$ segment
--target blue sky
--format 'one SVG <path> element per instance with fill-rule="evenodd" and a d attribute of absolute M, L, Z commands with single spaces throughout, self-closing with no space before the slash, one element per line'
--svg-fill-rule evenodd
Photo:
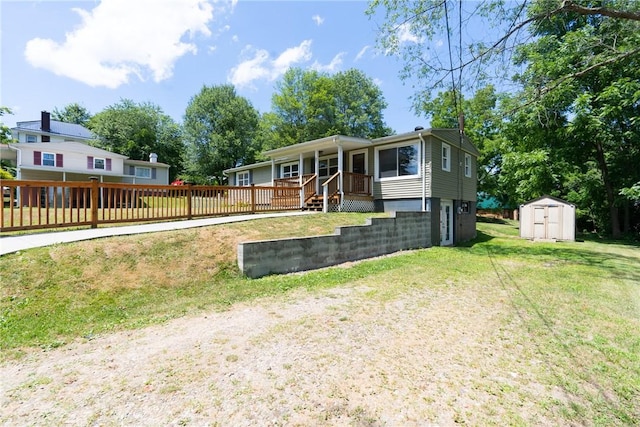
<path fill-rule="evenodd" d="M 261 112 L 269 111 L 276 83 L 290 66 L 332 72 L 356 68 L 361 70 L 381 87 L 388 105 L 384 121 L 397 132 L 411 131 L 418 125 L 428 126 L 428 121 L 415 115 L 410 109 L 411 82 L 401 82 L 398 73 L 402 65 L 401 60 L 384 55 L 375 48 L 377 20 L 366 17 L 367 2 L 363 1 L 256 1 L 218 2 L 201 0 L 4 1 L 0 2 L 1 52 L 0 104 L 11 108 L 15 114 L 1 118 L 11 128 L 17 121 L 38 120 L 41 110 L 61 109 L 67 104 L 77 102 L 94 114 L 124 98 L 156 104 L 180 123 L 189 101 L 202 87 L 230 83 Z M 416 41 L 406 33 L 407 44 Z"/>

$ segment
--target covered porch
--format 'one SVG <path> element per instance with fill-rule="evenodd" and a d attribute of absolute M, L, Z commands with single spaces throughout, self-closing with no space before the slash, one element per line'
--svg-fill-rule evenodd
<path fill-rule="evenodd" d="M 301 209 L 327 212 L 334 211 L 351 211 L 370 212 L 374 210 L 373 195 L 373 176 L 368 174 L 369 168 L 369 148 L 372 143 L 369 139 L 340 136 L 333 136 L 268 151 L 263 154 L 271 158 L 271 180 L 274 187 L 278 188 L 301 187 L 300 198 Z M 278 195 L 276 190 L 275 199 Z"/>

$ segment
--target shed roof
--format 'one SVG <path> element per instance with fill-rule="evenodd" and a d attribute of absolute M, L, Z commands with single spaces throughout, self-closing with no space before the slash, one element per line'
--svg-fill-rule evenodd
<path fill-rule="evenodd" d="M 545 199 L 550 199 L 558 203 L 569 205 L 573 206 L 573 204 L 565 200 L 561 199 L 560 198 L 548 195 L 544 195 L 534 199 L 530 200 L 520 205 L 523 206 L 533 204 L 534 204 L 541 201 Z"/>

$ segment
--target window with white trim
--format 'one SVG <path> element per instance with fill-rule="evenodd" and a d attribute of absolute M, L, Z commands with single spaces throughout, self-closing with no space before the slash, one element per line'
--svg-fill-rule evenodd
<path fill-rule="evenodd" d="M 250 172 L 248 171 L 245 171 L 241 172 L 237 172 L 236 176 L 237 186 L 249 186 L 250 184 Z"/>
<path fill-rule="evenodd" d="M 442 170 L 446 171 L 450 171 L 451 163 L 451 149 L 449 145 L 444 143 L 442 143 Z"/>
<path fill-rule="evenodd" d="M 286 178 L 295 177 L 299 175 L 299 165 L 296 161 L 295 163 L 283 164 L 281 167 L 281 172 L 282 172 L 281 176 L 282 178 Z"/>
<path fill-rule="evenodd" d="M 376 179 L 383 180 L 387 178 L 410 177 L 419 175 L 419 143 L 413 143 L 411 144 L 398 145 L 387 148 L 380 148 L 376 149 Z"/>
<path fill-rule="evenodd" d="M 319 171 L 318 175 L 322 178 L 334 176 L 333 175 L 338 172 L 338 158 L 334 157 L 330 158 L 319 159 Z"/>
<path fill-rule="evenodd" d="M 464 165 L 465 177 L 471 177 L 471 157 L 470 155 L 465 153 L 465 161 Z"/>
<path fill-rule="evenodd" d="M 54 153 L 50 153 L 44 152 L 42 154 L 41 166 L 55 166 L 55 157 L 56 157 Z"/>
<path fill-rule="evenodd" d="M 94 169 L 99 169 L 104 170 L 105 168 L 105 159 L 103 158 L 95 158 L 94 157 L 93 162 Z"/>
<path fill-rule="evenodd" d="M 145 167 L 137 167 L 136 165 L 135 170 L 135 177 L 142 178 L 150 179 L 151 177 L 151 168 Z"/>
<path fill-rule="evenodd" d="M 37 135 L 31 135 L 27 134 L 26 137 L 26 142 L 29 143 L 36 143 L 37 141 Z"/>

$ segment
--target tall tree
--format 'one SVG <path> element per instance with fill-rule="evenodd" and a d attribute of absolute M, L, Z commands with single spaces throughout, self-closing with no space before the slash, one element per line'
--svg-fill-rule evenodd
<path fill-rule="evenodd" d="M 229 85 L 204 86 L 198 94 L 191 98 L 186 110 L 184 118 L 184 126 L 186 145 L 187 149 L 185 153 L 186 172 L 187 178 L 198 183 L 223 184 L 226 180 L 223 174 L 225 169 L 251 163 L 255 160 L 256 155 L 260 148 L 255 139 L 258 126 L 259 114 L 247 99 L 237 95 L 233 86 Z"/>
<path fill-rule="evenodd" d="M 91 115 L 88 110 L 84 107 L 77 103 L 72 103 L 67 105 L 61 110 L 54 108 L 51 115 L 51 119 L 67 123 L 79 124 L 85 127 L 91 118 Z"/>
<path fill-rule="evenodd" d="M 593 214 L 599 229 L 606 229 L 616 237 L 620 236 L 622 231 L 630 229 L 633 221 L 629 200 L 621 195 L 620 191 L 640 181 L 640 120 L 640 52 L 624 56 L 619 51 L 634 52 L 640 44 L 640 22 L 603 16 L 570 13 L 562 15 L 552 15 L 548 19 L 539 21 L 532 27 L 533 41 L 519 48 L 516 59 L 526 67 L 519 77 L 525 88 L 523 101 L 539 113 L 535 120 L 529 122 L 530 131 L 559 116 L 565 120 L 564 135 L 539 144 L 553 144 L 554 156 L 579 166 L 579 172 L 589 184 L 589 191 L 581 189 L 582 204 L 602 206 L 602 210 Z M 535 16 L 545 10 L 546 2 L 537 0 L 531 4 L 529 13 Z M 599 183 L 591 178 L 598 175 Z"/>
<path fill-rule="evenodd" d="M 272 96 L 272 113 L 264 118 L 273 132 L 271 141 L 267 141 L 267 148 L 275 148 L 337 134 L 368 138 L 374 138 L 389 135 L 393 131 L 384 124 L 383 111 L 387 105 L 381 90 L 372 80 L 359 70 L 353 69 L 331 75 L 312 70 L 303 70 L 299 68 L 291 68 L 276 85 L 277 92 Z"/>
<path fill-rule="evenodd" d="M 159 161 L 170 165 L 170 180 L 174 179 L 177 174 L 182 172 L 182 154 L 183 148 L 181 127 L 169 116 L 163 113 L 161 108 L 151 103 L 144 103 L 138 104 L 128 99 L 124 99 L 119 102 L 106 108 L 91 118 L 87 125 L 98 137 L 96 144 L 101 148 L 125 155 L 134 160 L 149 160 L 150 153 L 157 153 Z"/>
<path fill-rule="evenodd" d="M 414 105 L 418 111 L 422 101 L 431 99 L 433 93 L 450 88 L 453 74 L 457 91 L 473 90 L 486 84 L 486 78 L 500 78 L 502 82 L 513 73 L 510 63 L 514 50 L 519 46 L 529 41 L 531 32 L 557 18 L 554 22 L 579 16 L 586 20 L 603 18 L 629 22 L 640 22 L 640 3 L 636 0 L 576 0 L 479 0 L 475 2 L 466 2 L 458 0 L 370 0 L 367 12 L 371 19 L 377 20 L 379 25 L 378 44 L 385 54 L 403 57 L 404 64 L 400 78 L 413 80 L 414 86 L 420 88 L 414 97 Z M 594 69 L 640 54 L 640 44 L 617 43 L 613 42 L 603 46 L 608 52 L 607 56 L 586 57 L 562 74 L 555 75 L 541 91 L 553 90 L 556 85 L 583 75 Z M 478 28 L 480 31 L 469 31 L 468 28 Z M 598 48 L 597 44 L 584 47 Z M 446 40 L 446 45 L 442 48 L 442 40 Z"/>

